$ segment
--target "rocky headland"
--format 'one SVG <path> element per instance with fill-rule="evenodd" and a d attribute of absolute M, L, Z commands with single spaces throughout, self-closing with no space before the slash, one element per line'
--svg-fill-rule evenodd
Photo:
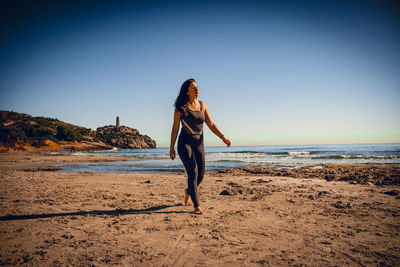
<path fill-rule="evenodd" d="M 123 148 L 156 148 L 156 142 L 147 135 L 141 135 L 138 130 L 125 126 L 105 126 L 103 127 L 97 128 L 96 133 L 96 137 L 103 141 L 105 143 L 110 145 L 114 147 Z"/>
<path fill-rule="evenodd" d="M 0 151 L 25 150 L 54 151 L 87 151 L 111 149 L 114 147 L 119 148 L 156 148 L 156 142 L 147 135 L 141 135 L 138 130 L 125 126 L 119 126 L 119 118 L 117 126 L 107 126 L 101 127 L 94 131 L 88 128 L 74 125 L 53 118 L 39 117 L 35 117 L 25 114 L 0 110 Z"/>

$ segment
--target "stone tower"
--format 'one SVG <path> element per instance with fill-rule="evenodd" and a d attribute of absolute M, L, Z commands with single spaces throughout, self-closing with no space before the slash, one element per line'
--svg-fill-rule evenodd
<path fill-rule="evenodd" d="M 120 119 L 118 115 L 116 118 L 116 126 L 119 127 L 120 125 Z"/>

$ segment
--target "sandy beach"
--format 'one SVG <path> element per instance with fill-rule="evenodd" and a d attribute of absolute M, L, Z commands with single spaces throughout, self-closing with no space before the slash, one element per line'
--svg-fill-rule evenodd
<path fill-rule="evenodd" d="M 282 266 L 291 265 L 302 266 L 353 266 L 400 265 L 400 203 L 399 166 L 368 166 L 364 171 L 365 180 L 337 179 L 335 170 L 340 170 L 349 177 L 363 171 L 363 167 L 357 168 L 353 166 L 329 166 L 330 175 L 304 175 L 295 172 L 283 174 L 276 171 L 261 169 L 239 169 L 217 172 L 207 172 L 199 189 L 201 206 L 206 214 L 200 216 L 193 214 L 193 207 L 183 206 L 183 191 L 186 185 L 186 175 L 182 173 L 169 174 L 165 173 L 128 174 L 104 173 L 64 173 L 53 171 L 52 166 L 62 163 L 117 160 L 127 160 L 129 157 L 88 155 L 56 155 L 41 153 L 14 152 L 0 154 L 0 265 L 61 266 L 69 265 L 86 266 L 107 266 L 114 265 L 137 266 Z"/>

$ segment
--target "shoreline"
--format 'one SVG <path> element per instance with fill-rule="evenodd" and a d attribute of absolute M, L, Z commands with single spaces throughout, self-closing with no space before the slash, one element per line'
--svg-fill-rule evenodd
<path fill-rule="evenodd" d="M 246 175 L 261 175 L 301 178 L 323 179 L 329 181 L 345 181 L 352 183 L 382 185 L 400 185 L 400 164 L 393 163 L 391 164 L 367 163 L 363 164 L 335 163 L 327 163 L 292 168 L 252 166 L 236 167 L 206 171 L 206 173 L 214 176 L 229 175 L 235 176 Z M 0 169 L 32 171 L 57 171 L 62 170 L 62 164 L 101 162 L 126 161 L 143 158 L 143 156 L 109 155 L 87 154 L 78 155 L 68 154 L 53 154 L 50 152 L 19 152 L 14 152 L 0 153 Z M 181 171 L 161 172 L 163 171 L 145 172 L 130 172 L 133 173 L 154 174 L 171 173 L 184 173 L 183 168 Z M 67 173 L 82 173 L 80 172 L 64 172 Z M 114 172 L 104 172 L 108 174 Z M 97 174 L 102 172 L 93 172 Z"/>
<path fill-rule="evenodd" d="M 72 162 L 108 160 L 121 160 L 122 157 L 90 155 L 52 155 L 18 153 L 0 157 L 0 265 L 124 265 L 147 266 L 192 265 L 221 266 L 242 265 L 250 266 L 271 265 L 396 265 L 400 260 L 400 184 L 353 183 L 349 180 L 338 180 L 340 173 L 351 170 L 341 166 L 331 167 L 333 180 L 306 177 L 304 173 L 278 173 L 285 171 L 254 167 L 246 167 L 218 172 L 207 172 L 199 190 L 200 204 L 205 213 L 201 216 L 193 215 L 193 207 L 183 206 L 183 191 L 186 186 L 186 173 L 68 173 L 49 171 L 25 171 L 26 167 L 35 168 L 66 160 Z M 374 176 L 369 169 L 363 169 L 361 174 Z M 371 166 L 380 171 L 382 166 Z"/>
<path fill-rule="evenodd" d="M 41 151 L 15 151 L 11 152 L 0 153 L 0 169 L 13 169 L 15 170 L 34 169 L 40 170 L 40 168 L 50 168 L 60 164 L 64 164 L 84 162 L 101 162 L 124 161 L 130 160 L 138 157 L 135 156 L 113 155 L 83 155 L 61 154 L 51 154 L 55 152 Z M 63 152 L 65 151 L 57 151 L 57 153 Z"/>

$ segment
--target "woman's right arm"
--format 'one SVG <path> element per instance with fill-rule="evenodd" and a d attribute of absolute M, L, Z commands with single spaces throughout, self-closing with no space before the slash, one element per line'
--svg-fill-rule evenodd
<path fill-rule="evenodd" d="M 171 136 L 170 149 L 170 158 L 173 160 L 175 157 L 175 152 L 174 148 L 175 144 L 179 129 L 180 123 L 180 118 L 181 116 L 179 111 L 175 108 L 174 113 L 174 120 L 172 128 Z"/>

